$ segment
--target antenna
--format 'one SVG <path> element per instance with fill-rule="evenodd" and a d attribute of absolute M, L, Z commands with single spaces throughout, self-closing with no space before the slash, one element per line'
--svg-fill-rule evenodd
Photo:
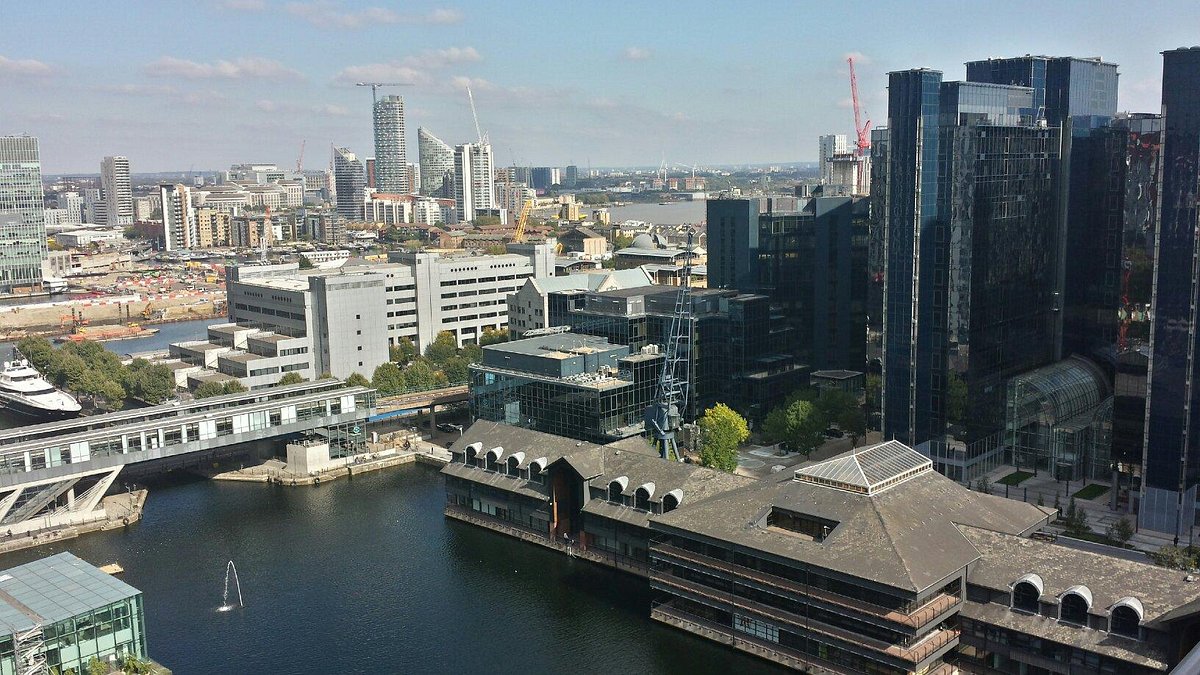
<path fill-rule="evenodd" d="M 465 87 L 468 94 L 471 109 L 480 145 L 483 145 L 485 141 L 479 123 L 472 92 L 469 85 Z"/>

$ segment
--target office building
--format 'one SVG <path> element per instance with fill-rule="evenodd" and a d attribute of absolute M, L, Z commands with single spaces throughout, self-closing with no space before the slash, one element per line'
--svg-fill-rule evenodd
<path fill-rule="evenodd" d="M 648 579 L 654 602 L 647 609 L 654 620 L 796 670 L 814 673 L 870 673 L 877 675 L 976 673 L 1137 673 L 1193 672 L 1200 653 L 1196 648 L 1200 589 L 1180 572 L 1034 537 L 1053 516 L 1053 510 L 968 490 L 934 471 L 930 459 L 895 441 L 862 448 L 779 475 L 753 479 L 657 458 L 640 438 L 599 445 L 480 420 L 464 432 L 442 472 L 446 480 L 445 516 Z"/>
<path fill-rule="evenodd" d="M 78 192 L 72 191 L 61 193 L 57 196 L 57 203 L 59 208 L 66 211 L 67 215 L 60 222 L 73 223 L 83 223 L 83 198 Z"/>
<path fill-rule="evenodd" d="M 884 212 L 887 248 L 883 356 L 883 436 L 907 442 L 933 458 L 937 469 L 958 480 L 968 480 L 1002 462 L 1005 388 L 1008 378 L 1056 362 L 1060 353 L 1063 226 L 1060 195 L 1060 129 L 1032 122 L 1033 88 L 972 82 L 942 82 L 941 72 L 921 69 L 891 73 L 889 87 L 888 162 L 872 170 L 886 172 Z"/>
<path fill-rule="evenodd" d="M 1020 57 L 996 58 L 966 63 L 966 81 L 1032 88 L 1033 97 L 1029 105 L 1020 113 L 1035 120 L 1045 120 L 1049 126 L 1071 124 L 1079 130 L 1102 124 L 1116 113 L 1118 76 L 1116 64 L 1108 63 L 1099 58 L 1054 57 L 1038 55 L 1028 55 Z"/>
<path fill-rule="evenodd" d="M 404 104 L 403 98 L 396 95 L 387 95 L 376 100 L 373 107 L 375 163 L 375 179 L 373 187 L 381 192 L 409 194 L 408 186 Z"/>
<path fill-rule="evenodd" d="M 169 346 L 169 356 L 180 361 L 173 369 L 178 374 L 182 373 L 187 379 L 179 385 L 192 389 L 205 381 L 235 379 L 250 390 L 276 386 L 281 378 L 289 372 L 295 372 L 306 380 L 315 380 L 324 372 L 334 373 L 330 370 L 320 370 L 311 337 L 280 334 L 234 323 L 210 325 L 207 329 L 207 340 L 174 343 Z M 350 370 L 340 376 L 344 377 L 354 371 Z"/>
<path fill-rule="evenodd" d="M 199 240 L 195 211 L 192 202 L 192 189 L 181 184 L 162 184 L 160 188 L 164 234 L 163 251 L 186 250 L 197 247 Z"/>
<path fill-rule="evenodd" d="M 556 167 L 534 167 L 529 171 L 530 177 L 530 184 L 535 190 L 544 191 L 549 190 L 553 187 L 561 183 L 560 170 Z"/>
<path fill-rule="evenodd" d="M 47 247 L 45 227 L 44 204 L 39 146 L 37 138 L 26 136 L 0 136 L 0 260 L 0 294 L 21 291 L 41 290 L 41 263 L 46 257 Z"/>
<path fill-rule="evenodd" d="M 819 137 L 819 170 L 823 183 L 830 171 L 830 163 L 835 156 L 848 153 L 851 151 L 847 135 L 843 134 L 830 134 Z"/>
<path fill-rule="evenodd" d="M 834 369 L 862 371 L 866 368 L 867 277 L 869 202 L 863 197 L 770 198 L 708 200 L 707 205 L 708 286 L 766 295 L 787 316 L 795 335 L 794 352 L 799 361 L 817 370 Z"/>
<path fill-rule="evenodd" d="M 362 218 L 362 208 L 365 191 L 365 175 L 363 166 L 355 154 L 346 148 L 335 148 L 333 158 L 334 189 L 336 196 L 336 209 L 339 214 L 349 219 L 356 220 Z"/>
<path fill-rule="evenodd" d="M 583 294 L 589 291 L 606 291 L 649 286 L 653 283 L 648 273 L 640 267 L 626 270 L 600 271 L 543 278 L 527 278 L 518 291 L 507 298 L 508 329 L 511 336 L 519 338 L 528 331 L 557 327 L 567 325 L 567 315 L 570 308 L 580 306 Z"/>
<path fill-rule="evenodd" d="M 657 348 L 652 346 L 633 353 L 628 345 L 611 344 L 606 338 L 559 332 L 483 347 L 482 362 L 470 366 L 470 410 L 473 419 L 494 421 L 591 442 L 607 442 L 644 433 L 644 413 L 656 395 L 663 357 Z"/>
<path fill-rule="evenodd" d="M 1149 381 L 1139 520 L 1141 527 L 1174 534 L 1177 541 L 1182 537 L 1190 542 L 1190 531 L 1195 522 L 1197 483 L 1200 479 L 1200 425 L 1188 422 L 1200 414 L 1200 394 L 1192 386 L 1198 374 L 1193 355 L 1200 339 L 1194 308 L 1200 289 L 1195 263 L 1200 213 L 1196 206 L 1196 187 L 1200 182 L 1200 47 L 1164 51 L 1162 92 L 1163 134 L 1160 215 L 1155 246 L 1156 251 Z"/>
<path fill-rule="evenodd" d="M 47 672 L 86 672 L 93 658 L 105 663 L 111 659 L 122 660 L 127 656 L 148 660 L 143 595 L 140 591 L 67 552 L 63 552 L 8 569 L 0 573 L 0 642 L 0 673 Z M 30 662 L 43 664 L 41 670 L 29 670 Z"/>
<path fill-rule="evenodd" d="M 573 189 L 577 186 L 579 174 L 578 166 L 574 165 L 569 165 L 562 170 L 562 187 L 569 189 Z"/>
<path fill-rule="evenodd" d="M 428 196 L 441 197 L 451 196 L 454 177 L 455 153 L 453 148 L 439 139 L 430 131 L 422 127 L 418 129 L 418 144 L 420 171 L 420 194 Z"/>
<path fill-rule="evenodd" d="M 101 165 L 101 181 L 107 213 L 106 221 L 110 225 L 123 226 L 133 224 L 133 202 L 129 162 L 125 156 L 108 156 L 103 159 Z"/>
<path fill-rule="evenodd" d="M 487 143 L 469 143 L 456 146 L 454 153 L 454 194 L 459 222 L 473 222 L 480 211 L 487 212 L 497 208 L 494 196 L 493 167 L 492 147 Z"/>
<path fill-rule="evenodd" d="M 784 316 L 772 311 L 768 296 L 742 293 L 735 290 L 693 289 L 690 294 L 692 323 L 690 391 L 684 417 L 689 422 L 717 403 L 724 403 L 746 416 L 759 420 L 794 390 L 806 384 L 809 369 L 798 362 L 789 349 L 794 335 Z M 575 333 L 600 336 L 638 351 L 649 345 L 665 345 L 679 297 L 678 287 L 651 285 L 604 291 L 576 291 L 572 289 L 549 293 L 548 306 L 551 325 L 562 325 L 557 313 L 566 307 L 565 323 Z M 557 299 L 558 293 L 575 297 Z"/>

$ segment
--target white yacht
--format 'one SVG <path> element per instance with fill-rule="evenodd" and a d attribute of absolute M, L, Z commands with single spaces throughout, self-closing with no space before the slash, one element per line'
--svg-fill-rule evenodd
<path fill-rule="evenodd" d="M 24 358 L 14 352 L 12 360 L 5 361 L 0 372 L 0 403 L 12 411 L 36 418 L 53 420 L 74 417 L 80 412 L 81 406 L 74 397 L 55 388 Z"/>

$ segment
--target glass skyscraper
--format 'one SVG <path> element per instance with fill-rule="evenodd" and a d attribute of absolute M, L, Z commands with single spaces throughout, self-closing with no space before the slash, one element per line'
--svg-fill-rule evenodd
<path fill-rule="evenodd" d="M 403 97 L 395 95 L 387 95 L 374 102 L 373 119 L 374 123 L 375 171 L 375 189 L 381 193 L 408 194 L 407 166 L 404 109 Z"/>
<path fill-rule="evenodd" d="M 39 291 L 42 279 L 41 262 L 46 257 L 47 247 L 44 214 L 44 200 L 38 139 L 27 136 L 0 136 L 0 293 L 10 293 L 20 290 L 30 289 Z"/>
<path fill-rule="evenodd" d="M 1200 342 L 1195 306 L 1200 289 L 1197 267 L 1197 232 L 1200 222 L 1197 206 L 1197 186 L 1200 182 L 1200 47 L 1164 51 L 1162 97 L 1163 135 L 1160 216 L 1155 248 L 1155 273 L 1150 368 L 1139 525 L 1156 531 L 1174 533 L 1177 538 L 1187 538 L 1195 519 L 1196 484 L 1200 479 L 1200 392 L 1194 388 L 1197 377 L 1196 351 Z"/>
<path fill-rule="evenodd" d="M 452 197 L 454 176 L 454 149 L 424 128 L 418 128 L 418 145 L 420 172 L 420 193 L 427 196 L 442 197 Z"/>
<path fill-rule="evenodd" d="M 333 160 L 334 185 L 336 194 L 336 209 L 339 214 L 350 219 L 361 219 L 363 213 L 365 182 L 365 173 L 363 165 L 358 159 L 356 155 L 347 148 L 335 148 Z"/>
<path fill-rule="evenodd" d="M 886 255 L 884 341 L 884 437 L 901 439 L 932 457 L 938 470 L 957 480 L 967 480 L 1002 461 L 1002 437 L 1005 383 L 1013 375 L 1053 362 L 1057 355 L 1061 236 L 1058 192 L 1060 137 L 1058 128 L 1033 123 L 1034 91 L 1028 87 L 969 82 L 941 82 L 940 72 L 916 70 L 892 73 L 889 89 L 889 120 L 884 207 Z"/>

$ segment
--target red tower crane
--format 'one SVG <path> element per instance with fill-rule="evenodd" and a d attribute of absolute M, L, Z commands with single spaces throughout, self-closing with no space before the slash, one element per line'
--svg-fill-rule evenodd
<path fill-rule="evenodd" d="M 861 193 L 867 187 L 863 185 L 864 159 L 866 152 L 870 147 L 870 138 L 869 134 L 870 124 L 869 118 L 865 123 L 860 122 L 862 116 L 855 71 L 853 57 L 848 55 L 847 60 L 849 69 L 856 136 L 855 154 L 857 158 L 857 176 L 858 188 Z"/>

